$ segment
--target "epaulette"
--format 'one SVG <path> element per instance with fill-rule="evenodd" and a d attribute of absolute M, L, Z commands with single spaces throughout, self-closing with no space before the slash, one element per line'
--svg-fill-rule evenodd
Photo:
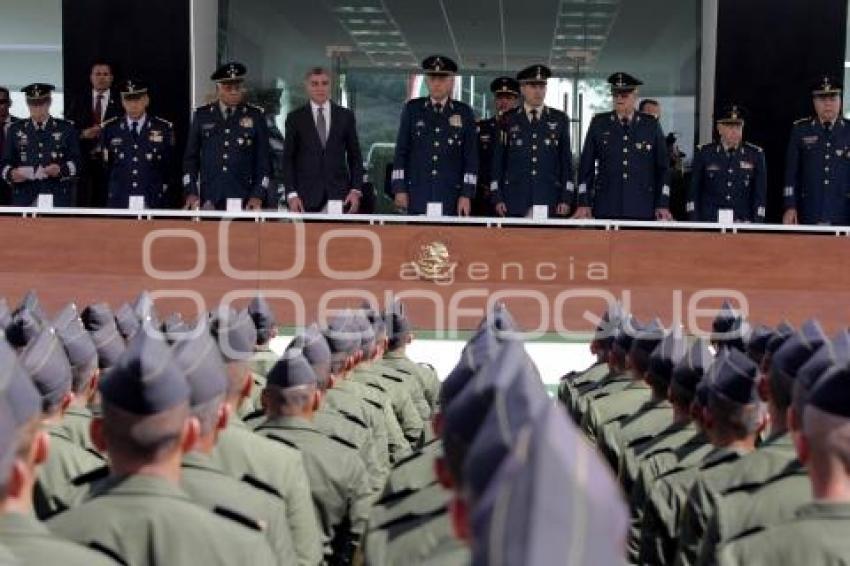
<path fill-rule="evenodd" d="M 244 421 L 254 420 L 260 418 L 264 415 L 264 411 L 261 409 L 257 409 L 246 415 L 241 419 Z"/>
<path fill-rule="evenodd" d="M 710 147 L 714 145 L 716 143 L 714 142 L 707 142 L 709 143 L 702 144 L 697 147 L 698 150 L 702 150 Z"/>
<path fill-rule="evenodd" d="M 266 530 L 266 524 L 262 521 L 254 519 L 237 512 L 231 509 L 219 506 L 215 506 L 212 511 L 218 515 L 241 524 L 255 531 L 262 532 Z"/>
<path fill-rule="evenodd" d="M 386 373 L 381 373 L 381 377 L 391 380 L 398 383 L 404 383 L 404 379 L 400 377 L 395 375 Z"/>
<path fill-rule="evenodd" d="M 117 563 L 125 566 L 129 566 L 128 562 L 114 550 L 106 546 L 102 543 L 98 541 L 90 541 L 87 545 L 88 548 L 107 556 Z"/>
<path fill-rule="evenodd" d="M 263 114 L 265 113 L 265 109 L 264 108 L 254 104 L 248 103 L 247 106 L 256 110 Z"/>
<path fill-rule="evenodd" d="M 266 438 L 274 440 L 284 444 L 294 449 L 298 450 L 298 447 L 292 442 L 282 437 L 278 436 L 274 434 L 270 434 L 266 436 Z"/>
<path fill-rule="evenodd" d="M 400 467 L 405 464 L 417 459 L 422 456 L 422 452 L 418 450 L 412 452 L 404 457 L 398 460 L 392 464 L 392 469 L 396 469 Z"/>
<path fill-rule="evenodd" d="M 812 117 L 810 116 L 808 117 L 802 118 L 795 121 L 794 122 L 793 124 L 796 125 L 804 123 L 812 120 Z"/>
<path fill-rule="evenodd" d="M 763 148 L 749 142 L 745 142 L 745 144 L 744 145 L 749 147 L 758 152 L 763 152 Z"/>
<path fill-rule="evenodd" d="M 274 487 L 250 475 L 246 474 L 242 476 L 241 481 L 249 485 L 252 487 L 270 494 L 280 498 L 282 498 L 281 493 Z"/>
<path fill-rule="evenodd" d="M 102 121 L 101 123 L 101 127 L 103 127 L 117 120 L 119 118 L 114 116 L 112 117 Z"/>
<path fill-rule="evenodd" d="M 78 487 L 104 479 L 109 476 L 110 470 L 109 466 L 103 466 L 91 471 L 78 476 L 71 480 L 71 484 Z"/>
<path fill-rule="evenodd" d="M 360 426 L 360 427 L 368 429 L 368 424 L 361 419 L 357 416 L 347 412 L 337 409 L 340 415 L 345 419 L 351 422 Z"/>
<path fill-rule="evenodd" d="M 369 399 L 364 399 L 364 401 L 371 405 L 380 411 L 380 410 L 384 410 L 381 404 L 373 400 Z"/>
<path fill-rule="evenodd" d="M 448 512 L 448 505 L 444 504 L 433 510 L 423 513 L 407 513 L 401 516 L 380 524 L 375 527 L 376 530 L 389 530 L 396 526 L 415 520 L 420 524 L 425 520 L 438 517 L 444 515 Z"/>
<path fill-rule="evenodd" d="M 732 462 L 741 458 L 741 456 L 735 452 L 731 452 L 716 459 L 703 463 L 699 468 L 701 470 L 709 470 L 719 465 Z"/>
<path fill-rule="evenodd" d="M 366 384 L 369 387 L 371 387 L 383 393 L 387 393 L 386 389 L 381 386 L 380 385 L 373 382 L 370 382 Z"/>
<path fill-rule="evenodd" d="M 331 434 L 327 437 L 346 446 L 354 450 L 358 449 L 357 445 L 346 439 L 334 434 Z"/>
<path fill-rule="evenodd" d="M 173 123 L 163 118 L 154 115 L 153 119 L 163 123 L 167 125 L 169 128 L 173 128 Z"/>

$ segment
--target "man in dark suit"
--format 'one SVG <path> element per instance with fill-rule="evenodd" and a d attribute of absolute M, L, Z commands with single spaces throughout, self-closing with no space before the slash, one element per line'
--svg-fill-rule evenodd
<path fill-rule="evenodd" d="M 354 113 L 330 101 L 330 72 L 318 67 L 310 70 L 305 79 L 305 86 L 310 100 L 306 105 L 290 113 L 286 118 L 285 133 L 283 175 L 287 200 L 290 210 L 294 212 L 325 212 L 329 200 L 344 200 L 344 210 L 350 213 L 357 213 L 360 205 L 364 172 Z"/>
<path fill-rule="evenodd" d="M 114 76 L 111 64 L 99 59 L 92 64 L 90 76 L 91 88 L 77 94 L 69 103 L 65 116 L 74 123 L 80 133 L 80 149 L 82 157 L 82 168 L 78 182 L 77 205 L 83 207 L 105 207 L 107 203 L 107 191 L 108 179 L 105 165 L 102 158 L 103 154 L 100 142 L 103 122 L 123 115 L 120 96 L 113 88 Z"/>
<path fill-rule="evenodd" d="M 0 158 L 1 160 L 6 141 L 6 135 L 11 124 L 19 120 L 10 114 L 10 110 L 12 103 L 10 92 L 8 88 L 0 86 Z M 9 205 L 11 201 L 11 188 L 4 180 L 0 179 L 0 205 Z"/>

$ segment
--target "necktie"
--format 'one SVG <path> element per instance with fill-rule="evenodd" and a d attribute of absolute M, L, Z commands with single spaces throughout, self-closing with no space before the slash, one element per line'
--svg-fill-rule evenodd
<path fill-rule="evenodd" d="M 621 119 L 621 123 L 623 127 L 627 132 L 630 124 L 629 119 L 624 117 L 624 118 Z"/>
<path fill-rule="evenodd" d="M 323 107 L 317 107 L 317 113 L 316 124 L 319 137 L 322 147 L 325 147 L 327 140 L 327 126 Z"/>
<path fill-rule="evenodd" d="M 833 125 L 831 122 L 825 122 L 823 125 L 827 133 L 831 132 Z"/>
<path fill-rule="evenodd" d="M 434 108 L 435 112 L 439 114 L 440 113 L 442 112 L 443 105 L 440 103 L 436 103 L 435 105 L 434 103 Z"/>
<path fill-rule="evenodd" d="M 39 122 L 37 122 L 36 125 L 36 130 L 39 132 L 43 131 L 43 123 Z"/>
<path fill-rule="evenodd" d="M 225 119 L 228 120 L 230 119 L 233 113 L 233 109 L 230 107 L 226 107 L 225 112 Z"/>
<path fill-rule="evenodd" d="M 531 113 L 531 123 L 533 124 L 537 124 L 539 120 L 538 117 L 538 111 L 536 108 L 531 110 L 530 115 Z"/>
<path fill-rule="evenodd" d="M 131 129 L 132 133 L 134 139 L 138 138 L 139 132 L 139 124 L 137 121 L 133 121 L 131 125 Z"/>
<path fill-rule="evenodd" d="M 102 105 L 104 96 L 103 94 L 97 94 L 96 101 L 93 112 L 94 116 L 92 117 L 94 118 L 93 122 L 95 126 L 99 126 L 102 121 L 103 109 Z"/>

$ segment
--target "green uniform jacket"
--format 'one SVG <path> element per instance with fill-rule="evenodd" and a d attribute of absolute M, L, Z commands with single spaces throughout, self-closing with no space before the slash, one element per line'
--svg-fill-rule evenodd
<path fill-rule="evenodd" d="M 373 379 L 374 375 L 358 367 L 342 382 L 361 399 L 378 410 L 382 414 L 387 436 L 389 458 L 391 463 L 407 456 L 413 451 L 409 442 L 405 437 L 392 406 L 391 398 L 380 388 L 367 385 L 362 381 Z M 342 384 L 338 384 L 333 388 L 335 389 Z"/>
<path fill-rule="evenodd" d="M 181 489 L 160 478 L 138 475 L 121 478 L 113 478 L 81 505 L 65 512 L 50 520 L 47 525 L 57 535 L 82 544 L 105 549 L 131 566 L 146 566 L 155 564 L 254 565 L 275 565 L 276 561 L 261 532 L 244 523 L 212 513 L 193 503 Z"/>
<path fill-rule="evenodd" d="M 429 418 L 437 411 L 439 402 L 439 392 L 441 385 L 440 379 L 435 371 L 432 367 L 414 362 L 407 357 L 406 354 L 400 351 L 387 351 L 383 357 L 384 362 L 391 366 L 415 376 L 420 385 L 424 399 L 429 407 Z"/>
<path fill-rule="evenodd" d="M 376 389 L 384 393 L 389 400 L 393 412 L 405 438 L 410 444 L 414 445 L 420 441 L 424 428 L 424 424 L 414 404 L 407 387 L 403 382 L 403 378 L 396 375 L 391 370 L 376 364 L 362 364 L 356 368 L 348 379 Z"/>
<path fill-rule="evenodd" d="M 334 555 L 343 556 L 355 549 L 366 529 L 372 497 L 364 465 L 355 450 L 322 434 L 306 419 L 294 417 L 280 417 L 267 420 L 257 429 L 257 433 L 301 452 L 306 470 L 312 496 L 324 532 Z"/>
<path fill-rule="evenodd" d="M 691 566 L 697 563 L 701 543 L 705 537 L 709 521 L 715 513 L 717 502 L 724 491 L 735 486 L 761 484 L 780 472 L 797 458 L 790 434 L 784 433 L 771 436 L 756 450 L 728 466 L 718 467 L 701 475 L 691 490 L 681 518 L 681 528 L 678 539 L 677 564 Z"/>
<path fill-rule="evenodd" d="M 607 394 L 597 396 L 588 406 L 582 421 L 582 428 L 591 442 L 598 444 L 601 440 L 602 430 L 605 425 L 609 423 L 633 414 L 645 403 L 651 398 L 651 391 L 647 384 L 641 381 L 633 381 L 620 391 L 613 391 Z"/>
<path fill-rule="evenodd" d="M 607 375 L 598 381 L 582 395 L 578 399 L 575 412 L 576 422 L 580 424 L 584 422 L 585 414 L 588 410 L 589 406 L 598 398 L 603 398 L 613 393 L 624 389 L 633 383 L 633 380 L 628 372 L 609 372 Z"/>
<path fill-rule="evenodd" d="M 558 397 L 576 422 L 580 422 L 576 414 L 578 399 L 605 377 L 609 374 L 609 368 L 606 362 L 598 362 L 576 375 L 563 378 L 559 384 L 558 393 Z"/>
<path fill-rule="evenodd" d="M 210 457 L 197 451 L 184 455 L 181 474 L 181 487 L 192 500 L 211 510 L 218 508 L 226 508 L 257 522 L 265 536 L 280 566 L 288 566 L 296 563 L 296 559 L 290 527 L 287 521 L 285 501 L 275 489 L 254 478 L 246 477 L 241 481 L 227 475 L 216 466 Z"/>
<path fill-rule="evenodd" d="M 381 369 L 388 369 L 401 376 L 407 388 L 413 402 L 423 422 L 427 423 L 430 419 L 432 414 L 432 408 L 425 395 L 424 389 L 425 385 L 419 374 L 419 366 L 410 360 L 403 354 L 396 352 L 387 352 L 383 358 L 374 364 Z"/>
<path fill-rule="evenodd" d="M 240 417 L 244 417 L 254 412 L 263 409 L 260 400 L 262 392 L 266 384 L 266 376 L 280 357 L 269 349 L 268 345 L 257 348 L 250 361 L 250 365 L 253 382 L 250 395 L 242 404 L 239 408 L 238 413 Z"/>
<path fill-rule="evenodd" d="M 254 433 L 237 419 L 230 419 L 226 428 L 220 432 L 216 448 L 213 453 L 213 460 L 220 468 L 233 477 L 240 480 L 247 475 L 258 479 L 274 488 L 286 500 L 287 520 L 292 532 L 292 537 L 299 566 L 314 566 L 322 561 L 322 544 L 319 524 L 312 502 L 310 488 L 300 451 L 277 442 L 273 442 Z"/>
<path fill-rule="evenodd" d="M 608 423 L 603 427 L 600 444 L 600 448 L 613 469 L 617 470 L 622 453 L 631 443 L 647 441 L 655 437 L 673 422 L 673 408 L 667 401 L 660 401 L 651 399 L 636 410 L 634 414 Z"/>
<path fill-rule="evenodd" d="M 390 463 L 390 449 L 389 445 L 387 423 L 382 405 L 369 401 L 362 396 L 362 385 L 344 379 L 335 383 L 333 387 L 326 391 L 321 407 L 320 412 L 334 411 L 355 422 L 366 426 L 371 434 L 376 455 L 382 467 L 389 471 Z"/>
<path fill-rule="evenodd" d="M 819 566 L 847 564 L 850 551 L 850 504 L 844 503 L 812 502 L 799 508 L 794 519 L 785 523 L 770 527 L 763 531 L 740 539 L 727 545 L 721 549 L 718 560 L 719 566 Z"/>
<path fill-rule="evenodd" d="M 34 495 L 34 503 L 36 514 L 40 519 L 46 519 L 65 508 L 61 502 L 68 498 L 67 492 L 71 487 L 71 480 L 79 476 L 103 466 L 104 462 L 102 458 L 82 448 L 65 435 L 64 430 L 54 426 L 49 428 L 49 448 L 47 461 L 37 469 L 37 483 Z"/>
<path fill-rule="evenodd" d="M 46 566 L 53 565 L 74 566 L 103 566 L 119 564 L 108 556 L 51 534 L 45 525 L 39 522 L 34 516 L 11 512 L 0 515 L 0 544 L 4 547 L 17 559 L 20 566 Z M 0 564 L 16 564 L 5 561 L 0 556 Z"/>
<path fill-rule="evenodd" d="M 384 487 L 381 499 L 393 496 L 397 494 L 414 492 L 437 481 L 435 466 L 436 459 L 442 455 L 442 442 L 436 439 L 424 445 L 422 449 L 396 464 L 391 471 Z"/>
<path fill-rule="evenodd" d="M 92 418 L 92 414 L 90 410 L 86 408 L 76 407 L 69 407 L 63 415 L 62 421 L 56 427 L 66 438 L 95 455 L 99 455 L 90 438 L 90 425 Z"/>
<path fill-rule="evenodd" d="M 718 550 L 726 543 L 773 525 L 779 524 L 791 519 L 795 516 L 796 509 L 812 500 L 811 484 L 805 469 L 799 461 L 794 460 L 779 474 L 759 485 L 743 485 L 725 491 L 718 503 L 715 514 L 712 518 L 700 549 L 699 563 L 707 566 L 716 564 Z"/>

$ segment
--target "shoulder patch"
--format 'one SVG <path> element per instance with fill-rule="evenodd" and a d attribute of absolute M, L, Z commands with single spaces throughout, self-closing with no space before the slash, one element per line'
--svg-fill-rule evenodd
<path fill-rule="evenodd" d="M 105 478 L 109 475 L 110 470 L 108 466 L 103 466 L 96 469 L 76 477 L 71 480 L 72 485 L 79 487 Z"/>
<path fill-rule="evenodd" d="M 220 506 L 215 506 L 212 511 L 217 515 L 238 523 L 251 529 L 260 532 L 264 532 L 266 528 L 265 522 L 251 518 L 235 511 L 231 509 Z"/>
<path fill-rule="evenodd" d="M 332 434 L 327 437 L 354 450 L 358 450 L 358 446 L 348 440 L 341 437 L 335 434 Z"/>
<path fill-rule="evenodd" d="M 252 487 L 270 494 L 280 498 L 282 498 L 282 496 L 278 490 L 272 486 L 250 475 L 246 474 L 241 477 L 240 481 L 249 485 Z"/>

